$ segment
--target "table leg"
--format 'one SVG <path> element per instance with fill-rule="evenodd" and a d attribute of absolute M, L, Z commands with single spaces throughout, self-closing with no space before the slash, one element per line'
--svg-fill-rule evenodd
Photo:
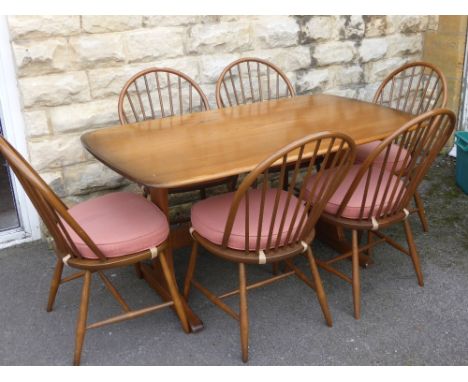
<path fill-rule="evenodd" d="M 163 275 L 161 267 L 160 260 L 157 258 L 153 261 L 152 266 L 144 265 L 141 267 L 144 278 L 153 289 L 160 295 L 162 299 L 166 301 L 171 299 L 167 284 Z M 151 188 L 150 193 L 151 201 L 155 204 L 169 217 L 168 189 L 157 189 Z M 203 323 L 199 318 L 191 309 L 183 297 L 181 295 L 182 302 L 185 308 L 189 323 L 192 332 L 196 332 L 203 329 Z M 166 258 L 170 269 L 174 272 L 173 252 L 174 246 L 174 239 L 172 231 L 169 240 L 169 245 L 166 251 Z"/>

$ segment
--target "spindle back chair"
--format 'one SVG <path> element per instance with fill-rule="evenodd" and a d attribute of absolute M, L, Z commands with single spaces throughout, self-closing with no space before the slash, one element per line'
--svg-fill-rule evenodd
<path fill-rule="evenodd" d="M 292 143 L 279 150 L 263 161 L 245 177 L 235 193 L 209 198 L 194 205 L 192 209 L 192 234 L 194 242 L 185 282 L 184 293 L 186 299 L 192 285 L 233 318 L 240 321 L 242 358 L 245 363 L 248 358 L 248 324 L 246 291 L 284 278 L 288 276 L 295 275 L 316 291 L 327 324 L 331 326 L 332 322 L 327 303 L 310 245 L 315 235 L 315 225 L 325 205 L 354 161 L 355 147 L 353 140 L 344 134 L 324 132 L 307 136 Z M 200 284 L 194 277 L 198 245 L 202 246 L 211 253 L 227 260 L 239 263 L 239 289 L 217 297 Z M 289 271 L 254 284 L 246 286 L 245 264 L 274 264 L 280 261 L 285 261 Z M 325 174 L 325 168 L 333 168 L 338 176 L 323 181 L 316 191 L 316 198 L 312 199 L 306 189 L 307 182 L 314 174 L 320 178 Z M 314 281 L 312 281 L 293 263 L 292 258 L 300 254 L 306 254 Z M 236 294 L 240 294 L 240 314 L 236 313 L 221 300 Z M 224 226 L 222 236 L 214 240 L 205 227 L 211 225 L 213 230 Z M 285 179 L 284 174 L 291 162 L 295 165 L 288 184 L 283 184 Z M 323 158 L 324 165 L 317 170 L 315 165 L 319 158 Z M 300 174 L 300 167 L 305 161 L 307 164 L 305 172 Z M 210 222 L 211 217 L 219 220 Z"/>
<path fill-rule="evenodd" d="M 209 104 L 206 96 L 196 82 L 184 73 L 170 68 L 163 68 L 153 67 L 141 71 L 132 76 L 125 84 L 119 96 L 118 107 L 119 116 L 121 124 L 127 124 L 152 119 L 156 119 L 168 117 L 176 115 L 182 115 L 194 112 L 209 110 Z"/>
<path fill-rule="evenodd" d="M 189 330 L 186 316 L 173 274 L 166 258 L 165 252 L 167 246 L 167 239 L 156 247 L 134 253 L 130 253 L 117 257 L 110 257 L 106 256 L 83 228 L 69 212 L 68 208 L 57 196 L 23 157 L 0 135 L 0 152 L 20 182 L 31 201 L 41 217 L 53 239 L 57 261 L 50 288 L 47 306 L 47 312 L 52 311 L 59 286 L 64 283 L 83 277 L 83 285 L 75 341 L 74 365 L 80 365 L 81 355 L 85 333 L 89 329 L 134 318 L 168 306 L 174 307 L 186 332 Z M 171 294 L 172 301 L 142 309 L 132 310 L 102 271 L 135 264 L 141 261 L 155 258 L 155 254 L 160 258 L 164 276 Z M 107 288 L 123 309 L 125 313 L 91 324 L 87 326 L 87 317 L 90 291 L 91 277 L 93 273 L 97 273 Z M 91 259 L 83 256 L 71 237 L 71 232 L 75 233 L 97 258 Z M 66 277 L 62 278 L 64 265 L 81 271 Z"/>
<path fill-rule="evenodd" d="M 416 61 L 404 65 L 396 69 L 386 77 L 376 92 L 373 101 L 375 103 L 412 114 L 416 116 L 437 108 L 445 108 L 447 101 L 447 84 L 445 76 L 440 69 L 429 63 L 420 61 Z M 429 227 L 428 220 L 426 215 L 423 200 L 417 190 L 414 195 L 415 208 L 409 209 L 410 213 L 417 212 L 424 231 L 428 233 Z"/>
<path fill-rule="evenodd" d="M 455 125 L 455 114 L 447 109 L 437 109 L 418 116 L 404 125 L 393 134 L 382 141 L 363 163 L 353 166 L 349 174 L 353 174 L 348 181 L 344 180 L 342 189 L 337 191 L 343 196 L 337 199 L 341 203 L 333 208 L 328 205 L 322 215 L 323 221 L 352 230 L 352 251 L 331 260 L 319 263 L 320 266 L 353 284 L 355 317 L 360 318 L 359 252 L 369 251 L 377 244 L 386 242 L 411 257 L 417 277 L 419 285 L 423 287 L 423 277 L 420 267 L 418 254 L 415 247 L 408 219 L 409 205 L 419 185 L 436 157 L 452 133 Z M 397 223 L 404 223 L 409 248 L 409 252 L 380 230 Z M 352 281 L 348 276 L 332 267 L 332 263 L 352 256 L 353 268 Z M 368 244 L 359 248 L 358 231 L 368 231 Z M 397 146 L 396 158 L 390 158 L 390 152 Z M 374 241 L 375 235 L 381 239 Z"/>
<path fill-rule="evenodd" d="M 120 93 L 118 104 L 118 111 L 121 124 L 127 124 L 150 119 L 157 119 L 210 110 L 208 99 L 198 84 L 186 74 L 171 68 L 152 67 L 141 71 L 132 76 L 126 83 Z M 206 187 L 221 185 L 225 185 L 230 192 L 234 187 L 238 177 L 234 176 L 207 183 L 184 187 L 171 189 L 169 193 L 178 193 L 198 190 L 203 200 L 206 196 Z M 146 198 L 150 192 L 147 187 L 143 187 L 143 194 Z M 184 222 L 184 219 L 175 219 L 170 223 L 177 223 Z"/>
<path fill-rule="evenodd" d="M 277 66 L 263 59 L 247 57 L 239 59 L 228 65 L 219 76 L 216 86 L 216 101 L 219 108 L 234 106 L 244 104 L 295 96 L 295 92 L 294 88 L 284 72 Z"/>
<path fill-rule="evenodd" d="M 373 100 L 374 103 L 412 114 L 416 116 L 437 108 L 444 108 L 447 101 L 447 85 L 445 77 L 439 68 L 427 62 L 418 61 L 405 64 L 392 72 L 387 76 L 377 90 Z"/>

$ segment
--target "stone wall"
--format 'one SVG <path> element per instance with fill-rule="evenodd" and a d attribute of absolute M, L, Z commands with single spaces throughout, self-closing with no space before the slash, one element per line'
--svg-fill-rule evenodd
<path fill-rule="evenodd" d="M 271 60 L 285 71 L 299 94 L 322 92 L 370 100 L 378 84 L 390 71 L 408 61 L 422 58 L 424 31 L 437 29 L 438 18 L 430 16 L 144 16 L 9 16 L 8 20 L 22 101 L 31 163 L 59 195 L 72 202 L 97 191 L 120 187 L 129 183 L 93 159 L 82 147 L 79 138 L 86 131 L 118 123 L 117 106 L 118 95 L 126 80 L 137 71 L 150 66 L 169 66 L 185 72 L 199 83 L 208 96 L 212 107 L 216 106 L 214 98 L 215 81 L 222 70 L 228 63 L 242 56 L 254 56 Z"/>

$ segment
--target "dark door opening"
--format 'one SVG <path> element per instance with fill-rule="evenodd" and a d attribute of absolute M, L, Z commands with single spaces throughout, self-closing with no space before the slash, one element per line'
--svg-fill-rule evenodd
<path fill-rule="evenodd" d="M 17 211 L 13 188 L 9 170 L 6 164 L 6 161 L 0 153 L 0 232 L 19 227 L 19 219 Z M 0 122 L 0 134 L 3 134 L 1 120 Z"/>

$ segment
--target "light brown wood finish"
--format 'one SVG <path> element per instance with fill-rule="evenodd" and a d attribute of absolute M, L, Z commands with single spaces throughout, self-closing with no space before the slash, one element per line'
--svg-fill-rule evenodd
<path fill-rule="evenodd" d="M 141 71 L 132 76 L 126 83 L 120 93 L 118 104 L 119 121 L 124 125 L 134 122 L 157 119 L 209 110 L 210 106 L 206 96 L 198 84 L 186 74 L 171 68 L 152 67 Z M 204 184 L 193 184 L 188 187 L 172 188 L 169 193 L 177 193 L 198 190 L 202 199 L 206 197 L 206 187 L 225 184 L 229 191 L 233 191 L 237 178 L 234 177 Z M 144 186 L 144 197 L 151 192 Z M 138 267 L 136 272 L 140 274 Z M 183 155 L 182 151 L 178 154 Z"/>
<path fill-rule="evenodd" d="M 184 73 L 170 68 L 151 67 L 141 71 L 132 76 L 125 84 L 119 96 L 118 106 L 119 118 L 122 124 L 169 117 L 176 115 L 181 115 L 210 109 L 208 101 L 202 90 L 196 82 Z"/>
<path fill-rule="evenodd" d="M 445 108 L 447 101 L 447 84 L 445 76 L 440 69 L 430 63 L 419 61 L 408 63 L 396 69 L 386 77 L 376 92 L 372 102 L 388 107 L 410 113 L 415 116 L 437 108 Z M 414 196 L 415 208 L 410 210 L 410 212 L 417 212 L 424 231 L 428 232 L 429 226 L 422 199 L 417 190 Z"/>
<path fill-rule="evenodd" d="M 412 117 L 408 114 L 365 102 L 328 95 L 312 95 L 276 100 L 149 121 L 128 125 L 106 128 L 86 133 L 81 138 L 83 144 L 95 157 L 122 175 L 136 182 L 152 188 L 170 188 L 184 186 L 247 172 L 253 169 L 261 160 L 290 142 L 310 134 L 323 131 L 347 133 L 358 145 L 387 137 Z"/>
<path fill-rule="evenodd" d="M 455 116 L 452 111 L 445 109 L 437 109 L 421 115 L 408 122 L 381 143 L 361 165 L 335 214 L 323 213 L 321 218 L 327 222 L 343 228 L 352 230 L 352 251 L 331 260 L 318 262 L 319 266 L 347 281 L 352 282 L 355 318 L 360 319 L 360 289 L 358 259 L 359 253 L 368 250 L 378 244 L 385 242 L 411 257 L 419 285 L 423 287 L 423 279 L 416 248 L 407 218 L 409 213 L 409 205 L 420 183 L 429 169 L 432 163 L 451 135 L 455 126 Z M 362 203 L 359 209 L 359 215 L 354 219 L 342 216 L 347 204 L 361 184 L 364 185 L 362 196 Z M 383 234 L 381 230 L 399 223 L 404 225 L 409 251 L 405 249 L 394 240 Z M 337 259 L 341 260 L 352 257 L 352 279 L 331 266 Z M 359 248 L 358 231 L 368 231 L 370 235 L 375 235 L 382 240 L 370 240 L 367 245 Z M 390 158 L 390 149 L 397 147 L 396 158 Z M 377 192 L 371 193 L 370 188 L 371 181 L 376 183 Z M 379 164 L 375 159 L 382 159 L 383 155 L 383 161 Z"/>
<path fill-rule="evenodd" d="M 135 264 L 153 258 L 150 249 L 135 253 L 130 253 L 124 256 L 113 258 L 106 257 L 94 242 L 68 211 L 68 207 L 64 204 L 26 161 L 4 138 L 0 136 L 0 152 L 3 156 L 17 177 L 31 201 L 37 210 L 54 240 L 57 262 L 51 284 L 47 306 L 47 311 L 51 312 L 55 300 L 59 285 L 83 277 L 83 283 L 81 300 L 77 323 L 75 340 L 74 365 L 79 365 L 86 331 L 92 328 L 137 317 L 166 306 L 173 305 L 179 317 L 184 331 L 188 332 L 189 328 L 182 299 L 178 292 L 174 277 L 169 267 L 165 252 L 168 246 L 167 240 L 160 244 L 157 249 L 164 273 L 163 278 L 167 284 L 171 301 L 170 304 L 161 304 L 148 308 L 137 310 L 131 310 L 112 284 L 103 274 L 104 270 Z M 87 325 L 87 321 L 91 279 L 92 275 L 96 272 L 100 275 L 106 286 L 125 312 L 112 318 Z M 93 252 L 98 259 L 87 259 L 83 257 L 70 238 L 69 232 L 65 227 L 65 222 Z M 62 277 L 64 262 L 70 267 L 81 271 L 63 279 Z"/>
<path fill-rule="evenodd" d="M 272 63 L 262 59 L 249 57 L 236 60 L 227 66 L 222 72 L 217 80 L 216 89 L 216 101 L 219 108 L 233 106 L 237 106 L 243 104 L 260 102 L 268 100 L 291 97 L 295 96 L 295 90 L 291 83 L 283 71 L 278 67 Z"/>
<path fill-rule="evenodd" d="M 188 296 L 191 284 L 198 289 L 213 303 L 232 317 L 239 320 L 242 356 L 244 362 L 248 361 L 248 340 L 249 326 L 247 296 L 247 291 L 282 279 L 291 275 L 296 275 L 315 291 L 328 326 L 333 324 L 319 274 L 309 245 L 315 237 L 315 225 L 328 200 L 333 194 L 355 159 L 355 146 L 353 141 L 345 134 L 324 132 L 306 136 L 289 144 L 268 157 L 246 176 L 232 197 L 231 205 L 226 218 L 223 234 L 222 243 L 213 243 L 197 231 L 197 226 L 193 227 L 192 234 L 194 242 L 184 287 L 184 295 Z M 226 260 L 239 263 L 239 290 L 216 296 L 194 278 L 198 245 L 215 255 Z M 269 264 L 283 261 L 287 261 L 287 265 L 292 271 L 280 274 L 250 285 L 246 282 L 246 264 Z M 240 234 L 233 232 L 234 222 L 243 219 L 244 249 L 233 249 L 230 245 L 231 238 Z M 291 260 L 301 254 L 307 254 L 312 277 L 312 282 L 302 272 L 298 272 Z M 239 293 L 240 301 L 238 315 L 221 300 Z M 284 175 L 290 163 L 289 156 L 297 159 L 290 177 L 286 179 Z M 311 192 L 307 191 L 307 185 L 314 176 L 325 181 L 320 184 L 316 183 Z M 326 178 L 324 174 L 330 170 L 336 171 L 335 176 Z M 317 170 L 316 164 L 320 157 L 324 164 Z M 306 169 L 304 174 L 299 175 L 303 162 Z M 256 197 L 258 198 L 255 207 L 251 206 Z M 269 198 L 272 203 L 267 208 Z M 279 167 L 279 171 L 270 171 Z"/>

